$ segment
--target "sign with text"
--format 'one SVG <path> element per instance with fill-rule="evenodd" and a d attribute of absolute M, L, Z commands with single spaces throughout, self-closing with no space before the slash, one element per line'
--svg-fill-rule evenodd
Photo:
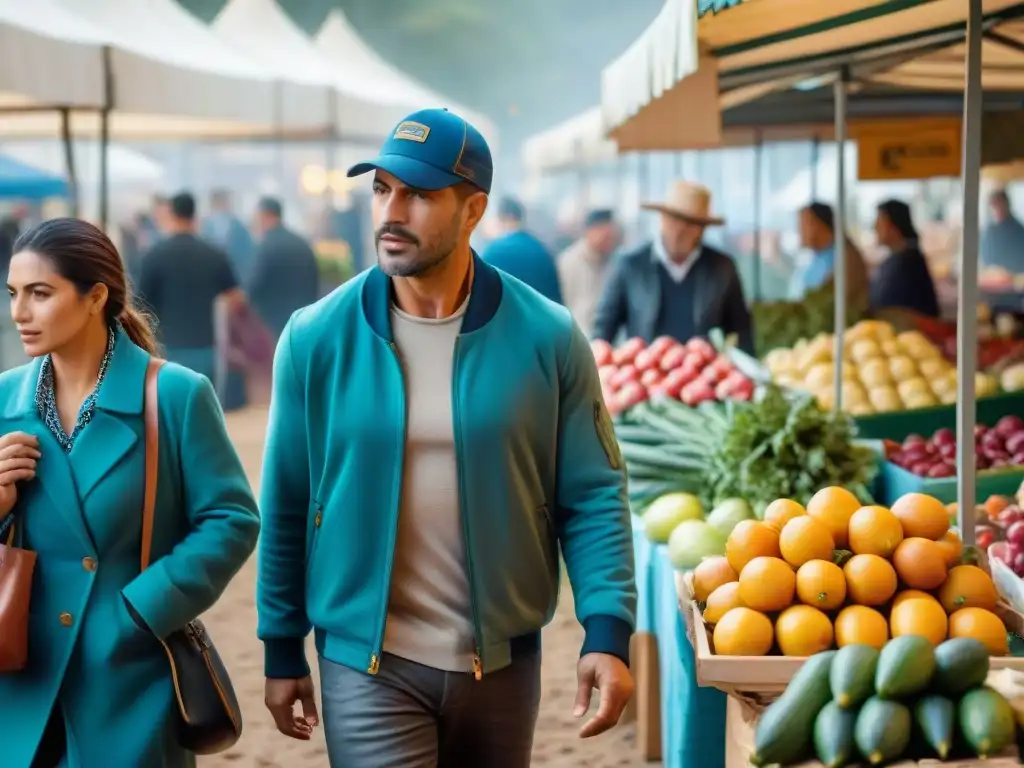
<path fill-rule="evenodd" d="M 858 179 L 863 181 L 878 180 L 910 180 L 940 177 L 959 177 L 961 170 L 961 129 L 959 124 L 923 123 L 908 122 L 904 124 L 891 124 L 882 129 L 867 129 L 857 132 L 858 152 Z"/>

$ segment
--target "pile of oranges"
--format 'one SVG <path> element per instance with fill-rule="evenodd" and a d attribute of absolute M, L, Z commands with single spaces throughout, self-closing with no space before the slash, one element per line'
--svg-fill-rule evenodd
<path fill-rule="evenodd" d="M 990 575 L 979 566 L 961 563 L 964 547 L 950 524 L 947 508 L 934 497 L 914 492 L 901 497 L 890 508 L 862 505 L 855 495 L 840 487 L 827 487 L 815 494 L 806 507 L 790 499 L 779 499 L 767 507 L 763 521 L 742 521 L 728 538 L 725 556 L 707 558 L 694 570 L 694 599 L 704 604 L 703 619 L 713 630 L 714 652 L 719 655 L 761 656 L 774 652 L 789 656 L 808 656 L 833 647 L 859 643 L 881 648 L 890 637 L 920 634 L 936 646 L 947 638 L 972 637 L 984 643 L 993 656 L 1008 653 L 1006 626 L 995 612 L 999 596 Z"/>

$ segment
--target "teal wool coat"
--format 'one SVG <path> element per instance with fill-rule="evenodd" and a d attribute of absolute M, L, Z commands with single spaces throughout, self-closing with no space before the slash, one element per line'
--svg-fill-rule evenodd
<path fill-rule="evenodd" d="M 258 513 L 248 481 L 225 428 L 222 413 L 208 379 L 170 362 L 162 368 L 158 378 L 160 425 L 159 478 L 150 568 L 139 574 L 144 478 L 143 389 L 149 355 L 120 333 L 100 392 L 93 420 L 81 431 L 70 454 L 64 452 L 38 415 L 35 398 L 40 359 L 0 375 L 0 433 L 24 431 L 39 437 L 41 455 L 35 480 L 20 485 L 16 507 L 18 544 L 38 552 L 32 591 L 28 666 L 24 671 L 0 675 L 0 764 L 5 768 L 29 768 L 53 706 L 61 708 L 68 733 L 67 768 L 177 768 L 194 765 L 194 757 L 177 746 L 174 733 L 173 694 L 168 660 L 154 636 L 163 637 L 208 610 L 254 549 L 259 527 Z M 142 630 L 129 615 L 126 599 L 153 632 Z"/>

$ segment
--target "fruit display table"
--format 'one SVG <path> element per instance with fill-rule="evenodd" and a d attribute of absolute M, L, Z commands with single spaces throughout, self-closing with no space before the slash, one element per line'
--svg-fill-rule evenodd
<path fill-rule="evenodd" d="M 698 687 L 694 651 L 687 638 L 677 590 L 676 573 L 668 559 L 666 547 L 652 544 L 640 535 L 634 537 L 637 569 L 638 601 L 638 632 L 651 632 L 657 643 L 657 685 L 661 743 L 661 759 L 663 768 L 722 768 L 725 764 L 725 723 L 726 695 L 713 688 Z M 644 705 L 638 701 L 638 717 L 642 723 Z M 638 690 L 638 697 L 645 695 L 642 680 Z"/>

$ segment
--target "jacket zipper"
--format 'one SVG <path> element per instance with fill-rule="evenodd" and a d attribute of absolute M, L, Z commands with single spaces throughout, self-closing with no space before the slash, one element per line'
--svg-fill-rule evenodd
<path fill-rule="evenodd" d="M 474 678 L 478 681 L 482 679 L 483 673 L 482 644 L 482 633 L 475 594 L 475 583 L 469 520 L 465 505 L 466 492 L 462 458 L 463 454 L 461 437 L 457 373 L 459 356 L 459 343 L 462 336 L 457 336 L 455 341 L 452 371 L 452 401 L 453 423 L 459 496 L 459 508 L 462 525 L 469 583 L 470 604 L 474 629 L 474 654 L 472 662 Z"/>
<path fill-rule="evenodd" d="M 391 521 L 390 546 L 388 551 L 381 614 L 378 624 L 379 628 L 376 642 L 371 652 L 367 672 L 372 675 L 378 675 L 382 653 L 382 648 L 386 627 L 387 611 L 397 534 L 397 526 L 399 517 L 405 440 L 407 427 L 405 410 L 404 377 L 401 367 L 401 362 L 397 345 L 393 342 L 387 342 L 399 371 L 399 379 L 403 382 L 401 392 L 401 426 L 399 432 L 399 457 L 395 464 L 396 475 L 393 485 L 395 496 Z"/>

